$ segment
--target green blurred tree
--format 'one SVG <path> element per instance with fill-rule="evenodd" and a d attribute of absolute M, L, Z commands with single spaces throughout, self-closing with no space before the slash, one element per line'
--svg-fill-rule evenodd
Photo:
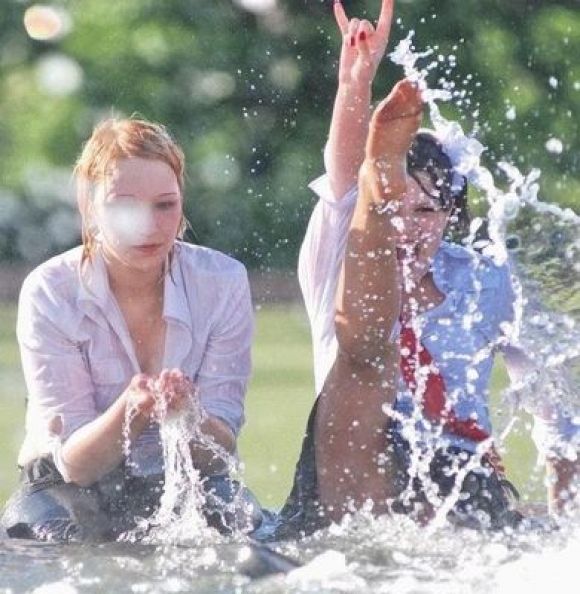
<path fill-rule="evenodd" d="M 262 3 L 274 7 L 261 13 L 245 9 L 243 0 L 53 0 L 52 5 L 67 10 L 73 24 L 69 33 L 53 43 L 30 40 L 22 24 L 28 1 L 4 0 L 0 17 L 0 249 L 2 258 L 39 260 L 76 242 L 71 207 L 73 195 L 68 172 L 95 122 L 109 114 L 139 114 L 167 125 L 185 149 L 188 161 L 187 210 L 198 242 L 232 253 L 254 268 L 293 267 L 313 201 L 306 183 L 322 170 L 322 154 L 334 91 L 339 38 L 332 17 L 331 0 L 279 0 Z M 580 14 L 577 1 L 399 0 L 391 46 L 413 28 L 418 49 L 432 47 L 442 58 L 429 81 L 433 87 L 441 76 L 454 83 L 457 94 L 452 105 L 444 106 L 445 115 L 460 119 L 465 129 L 474 130 L 488 149 L 488 164 L 504 157 L 525 170 L 535 166 L 543 170 L 542 190 L 547 199 L 578 207 L 580 203 L 578 111 L 580 106 L 580 68 L 575 57 L 580 53 Z M 375 85 L 376 97 L 384 95 L 402 72 L 386 60 Z M 345 0 L 346 11 L 355 16 L 377 15 L 379 0 Z M 562 152 L 546 150 L 547 140 L 561 140 Z M 41 224 L 51 232 L 39 235 Z"/>

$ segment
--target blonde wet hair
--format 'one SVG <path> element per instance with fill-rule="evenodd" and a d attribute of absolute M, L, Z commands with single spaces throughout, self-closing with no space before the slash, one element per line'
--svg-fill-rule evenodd
<path fill-rule="evenodd" d="M 175 173 L 182 198 L 184 183 L 184 153 L 163 125 L 132 117 L 130 118 L 108 118 L 95 127 L 91 136 L 84 146 L 73 171 L 77 189 L 77 199 L 82 225 L 82 241 L 83 245 L 82 264 L 90 260 L 96 247 L 98 230 L 93 220 L 92 211 L 94 207 L 94 190 L 97 184 L 102 182 L 111 163 L 123 159 L 134 157 L 161 161 L 170 166 Z M 182 213 L 181 224 L 176 238 L 182 238 L 188 223 Z"/>

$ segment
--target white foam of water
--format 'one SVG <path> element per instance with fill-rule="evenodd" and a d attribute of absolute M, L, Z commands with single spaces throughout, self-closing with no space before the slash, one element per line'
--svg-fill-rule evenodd
<path fill-rule="evenodd" d="M 356 575 L 353 569 L 347 565 L 346 558 L 344 554 L 334 550 L 326 550 L 306 564 L 290 572 L 286 577 L 285 581 L 288 586 L 297 587 L 301 590 L 310 592 L 319 591 L 322 587 L 325 591 L 360 592 L 367 589 L 367 585 L 364 579 Z"/>
<path fill-rule="evenodd" d="M 79 590 L 67 581 L 63 580 L 42 585 L 32 590 L 32 594 L 78 594 Z"/>
<path fill-rule="evenodd" d="M 575 534 L 569 538 L 564 547 L 548 547 L 536 552 L 524 554 L 519 559 L 499 566 L 496 570 L 493 582 L 489 590 L 493 594 L 503 594 L 509 592 L 556 592 L 560 594 L 571 594 L 578 591 L 578 574 L 577 565 L 580 558 L 580 534 Z"/>

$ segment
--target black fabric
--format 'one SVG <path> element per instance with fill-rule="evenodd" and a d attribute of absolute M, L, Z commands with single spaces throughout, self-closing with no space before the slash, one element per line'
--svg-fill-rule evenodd
<path fill-rule="evenodd" d="M 458 499 L 446 517 L 455 525 L 477 529 L 500 529 L 517 527 L 524 516 L 514 509 L 514 504 L 519 498 L 519 494 L 513 485 L 499 473 L 486 456 L 482 456 L 474 469 L 467 472 L 462 482 Z M 429 505 L 425 492 L 429 486 L 424 484 L 425 478 L 437 489 L 431 494 L 436 498 L 438 507 L 455 490 L 459 472 L 468 464 L 473 462 L 474 454 L 461 448 L 449 447 L 421 453 L 428 463 L 427 477 L 409 476 L 411 447 L 395 427 L 390 427 L 387 431 L 396 462 L 397 470 L 396 482 L 399 487 L 400 494 L 391 507 L 395 513 L 418 515 Z"/>
<path fill-rule="evenodd" d="M 318 398 L 314 404 L 307 422 L 306 432 L 303 440 L 301 453 L 296 467 L 292 490 L 279 515 L 276 529 L 273 534 L 275 539 L 289 539 L 313 533 L 329 524 L 319 500 L 317 484 L 314 432 L 314 426 L 319 400 Z"/>
<path fill-rule="evenodd" d="M 164 475 L 136 477 L 127 474 L 124 467 L 120 466 L 91 487 L 82 488 L 64 481 L 50 455 L 35 460 L 22 469 L 20 486 L 6 504 L 0 523 L 10 538 L 30 538 L 60 542 L 113 540 L 123 533 L 135 529 L 137 519 L 149 517 L 158 508 L 164 485 Z M 259 526 L 262 520 L 261 508 L 252 493 L 240 483 L 224 475 L 205 477 L 202 482 L 206 497 L 203 512 L 209 525 L 224 533 L 240 530 L 247 532 Z"/>
<path fill-rule="evenodd" d="M 517 526 L 524 517 L 512 507 L 518 495 L 513 485 L 499 475 L 485 458 L 477 468 L 467 473 L 461 486 L 459 499 L 447 516 L 449 521 L 455 525 L 477 529 L 500 529 Z M 317 530 L 328 525 L 318 494 L 314 440 L 314 425 L 318 404 L 317 399 L 310 414 L 300 456 L 296 468 L 292 490 L 280 513 L 274 535 L 276 539 L 294 538 L 311 534 Z M 408 443 L 393 425 L 386 428 L 389 439 L 391 452 L 396 466 L 395 487 L 399 495 L 392 504 L 392 511 L 413 516 L 419 518 L 427 503 L 423 482 L 417 477 L 411 478 L 409 474 L 411 449 Z M 473 459 L 473 454 L 459 448 L 447 448 L 433 451 L 429 468 L 429 479 L 436 487 L 440 503 L 455 489 L 457 471 Z"/>

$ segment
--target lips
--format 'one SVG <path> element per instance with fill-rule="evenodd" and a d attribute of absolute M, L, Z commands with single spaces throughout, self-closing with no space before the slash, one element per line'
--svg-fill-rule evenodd
<path fill-rule="evenodd" d="M 149 254 L 155 253 L 156 251 L 160 250 L 163 246 L 163 244 L 143 244 L 141 245 L 133 246 L 133 250 L 134 249 L 142 253 Z"/>

